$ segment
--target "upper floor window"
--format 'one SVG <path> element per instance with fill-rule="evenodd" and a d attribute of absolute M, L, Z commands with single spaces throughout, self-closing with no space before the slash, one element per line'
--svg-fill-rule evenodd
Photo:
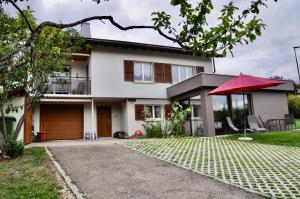
<path fill-rule="evenodd" d="M 177 83 L 185 80 L 193 76 L 193 67 L 188 66 L 184 66 L 172 65 L 172 79 L 173 83 Z"/>
<path fill-rule="evenodd" d="M 152 80 L 152 64 L 150 63 L 134 62 L 134 80 L 136 81 L 140 81 L 151 82 Z"/>
<path fill-rule="evenodd" d="M 146 118 L 149 119 L 158 119 L 162 118 L 162 107 L 158 105 L 146 105 L 147 110 L 148 110 L 146 114 Z"/>

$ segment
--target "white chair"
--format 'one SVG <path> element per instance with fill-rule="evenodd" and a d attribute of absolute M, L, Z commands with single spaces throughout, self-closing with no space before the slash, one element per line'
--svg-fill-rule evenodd
<path fill-rule="evenodd" d="M 259 126 L 257 122 L 256 116 L 254 115 L 248 115 L 247 120 L 248 118 L 248 122 L 250 129 L 251 129 L 257 132 L 263 132 L 268 130 L 265 128 L 259 127 Z"/>

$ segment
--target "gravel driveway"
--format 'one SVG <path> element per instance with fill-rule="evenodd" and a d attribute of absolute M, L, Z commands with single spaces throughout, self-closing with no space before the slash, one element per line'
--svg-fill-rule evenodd
<path fill-rule="evenodd" d="M 240 189 L 220 182 L 190 171 L 174 166 L 170 164 L 142 154 L 116 144 L 109 145 L 78 146 L 66 147 L 51 147 L 50 149 L 56 159 L 59 161 L 66 172 L 85 194 L 90 198 L 146 198 L 241 198 L 261 198 L 258 195 L 246 192 Z"/>

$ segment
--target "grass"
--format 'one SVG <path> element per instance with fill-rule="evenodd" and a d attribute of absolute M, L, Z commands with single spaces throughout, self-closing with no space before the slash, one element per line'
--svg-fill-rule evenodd
<path fill-rule="evenodd" d="M 300 147 L 300 131 L 282 131 L 278 132 L 274 132 L 256 133 L 248 133 L 247 135 L 248 137 L 252 137 L 254 139 L 250 142 L 265 144 L 279 145 L 288 146 Z M 236 139 L 243 135 L 238 134 L 240 135 L 234 135 L 226 137 L 225 139 Z"/>
<path fill-rule="evenodd" d="M 50 161 L 47 156 L 44 148 L 35 147 L 26 149 L 23 156 L 10 160 L 0 161 L 0 198 L 19 199 L 26 199 L 28 198 L 33 199 L 37 198 L 42 199 L 55 199 L 60 198 L 60 194 L 58 192 L 59 186 L 50 168 Z"/>
<path fill-rule="evenodd" d="M 300 119 L 296 119 L 296 128 L 299 128 L 300 130 Z"/>

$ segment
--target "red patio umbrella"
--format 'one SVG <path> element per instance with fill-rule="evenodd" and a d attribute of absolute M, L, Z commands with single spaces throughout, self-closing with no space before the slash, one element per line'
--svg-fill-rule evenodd
<path fill-rule="evenodd" d="M 244 96 L 245 92 L 250 92 L 254 90 L 257 90 L 269 87 L 276 86 L 281 85 L 279 84 L 283 84 L 286 82 L 265 78 L 261 78 L 248 75 L 243 75 L 245 74 L 240 73 L 240 75 L 235 77 L 227 82 L 226 82 L 220 86 L 208 93 L 208 95 L 218 95 L 231 94 L 242 93 L 243 95 L 243 105 L 245 114 L 244 115 L 244 134 L 246 138 L 246 117 L 245 102 L 245 98 Z"/>

